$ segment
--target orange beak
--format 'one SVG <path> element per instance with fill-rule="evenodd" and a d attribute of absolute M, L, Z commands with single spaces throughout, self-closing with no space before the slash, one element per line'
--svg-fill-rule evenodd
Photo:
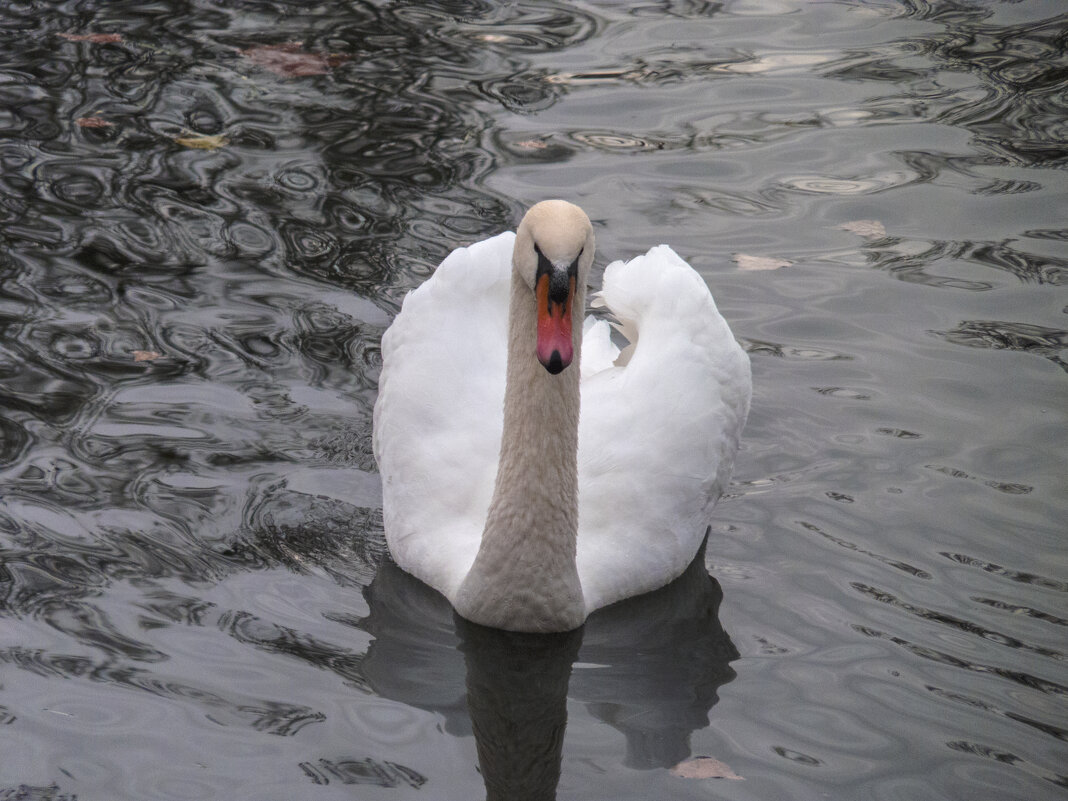
<path fill-rule="evenodd" d="M 552 374 L 558 374 L 571 363 L 573 356 L 572 325 L 572 300 L 575 289 L 575 276 L 569 276 L 566 300 L 555 299 L 550 291 L 550 274 L 543 273 L 538 276 L 536 285 L 537 313 L 537 356 L 542 365 Z"/>

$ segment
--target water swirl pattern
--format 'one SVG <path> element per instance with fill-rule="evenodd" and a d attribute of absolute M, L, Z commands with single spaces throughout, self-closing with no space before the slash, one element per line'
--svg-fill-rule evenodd
<path fill-rule="evenodd" d="M 120 1 L 4 4 L 0 23 L 0 799 L 384 799 L 477 797 L 619 799 L 1061 799 L 1068 790 L 1068 567 L 1065 554 L 1068 351 L 1068 18 L 1057 3 L 925 0 L 609 3 Z M 370 434 L 382 335 L 405 297 L 451 249 L 513 228 L 528 205 L 561 196 L 587 210 L 599 241 L 594 287 L 605 264 L 667 242 L 700 272 L 753 363 L 755 395 L 730 491 L 714 511 L 705 560 L 668 591 L 593 616 L 581 634 L 538 640 L 493 635 L 454 619 L 446 603 L 388 562 Z M 501 741 L 510 721 L 523 721 L 511 753 Z"/>

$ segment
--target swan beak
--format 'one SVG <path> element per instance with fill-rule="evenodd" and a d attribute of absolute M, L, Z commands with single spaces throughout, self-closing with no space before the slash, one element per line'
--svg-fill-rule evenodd
<path fill-rule="evenodd" d="M 550 374 L 558 374 L 571 363 L 573 356 L 572 323 L 572 301 L 575 291 L 576 276 L 565 271 L 540 272 L 536 281 L 537 315 L 537 357 Z"/>

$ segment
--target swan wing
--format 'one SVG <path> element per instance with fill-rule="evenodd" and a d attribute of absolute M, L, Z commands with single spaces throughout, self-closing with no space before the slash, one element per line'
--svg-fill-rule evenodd
<path fill-rule="evenodd" d="M 626 263 L 617 260 L 606 268 L 603 289 L 596 303 L 606 306 L 631 344 L 617 356 L 613 364 L 583 377 L 579 437 L 579 503 L 578 568 L 588 612 L 623 598 L 655 589 L 681 574 L 697 552 L 708 525 L 710 511 L 728 483 L 733 459 L 749 409 L 751 382 L 749 361 L 722 318 L 703 279 L 671 249 L 663 244 Z"/>
<path fill-rule="evenodd" d="M 611 327 L 608 321 L 590 316 L 585 319 L 583 329 L 583 340 L 580 369 L 581 379 L 585 380 L 595 373 L 612 367 L 620 352 L 619 348 L 611 341 Z"/>
<path fill-rule="evenodd" d="M 387 542 L 396 563 L 452 600 L 475 558 L 493 490 L 501 441 L 506 364 L 508 302 L 514 234 L 509 232 L 452 252 L 427 281 L 407 295 L 401 310 L 382 340 L 383 367 L 374 414 L 374 450 L 382 477 L 384 520 Z"/>

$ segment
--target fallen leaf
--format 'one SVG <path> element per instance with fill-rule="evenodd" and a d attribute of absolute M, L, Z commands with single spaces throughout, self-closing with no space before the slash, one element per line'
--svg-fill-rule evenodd
<path fill-rule="evenodd" d="M 837 51 L 828 51 L 821 53 L 777 53 L 753 57 L 741 62 L 720 65 L 717 69 L 725 71 L 746 74 L 776 72 L 808 72 L 811 68 L 839 58 L 841 54 Z"/>
<path fill-rule="evenodd" d="M 70 41 L 84 41 L 98 44 L 109 43 L 115 43 L 123 41 L 122 36 L 116 33 L 76 34 L 60 33 L 58 35 Z"/>
<path fill-rule="evenodd" d="M 135 362 L 148 361 L 154 360 L 160 358 L 162 354 L 154 351 L 134 350 L 133 355 Z"/>
<path fill-rule="evenodd" d="M 332 69 L 349 60 L 349 56 L 334 54 L 321 54 L 304 51 L 298 42 L 288 42 L 280 44 L 259 46 L 239 51 L 242 55 L 257 65 L 281 77 L 301 77 L 328 74 Z"/>
<path fill-rule="evenodd" d="M 595 70 L 582 73 L 564 72 L 548 75 L 544 79 L 547 83 L 564 85 L 577 84 L 596 84 L 611 83 L 633 77 L 636 73 L 622 70 Z"/>
<path fill-rule="evenodd" d="M 75 121 L 80 127 L 87 128 L 97 128 L 110 127 L 115 124 L 98 116 L 91 116 L 79 118 Z"/>
<path fill-rule="evenodd" d="M 837 228 L 848 231 L 866 238 L 877 239 L 886 237 L 887 235 L 884 225 L 880 222 L 875 220 L 859 220 L 842 223 Z"/>
<path fill-rule="evenodd" d="M 716 779 L 745 780 L 734 772 L 724 763 L 711 757 L 697 757 L 677 764 L 670 769 L 672 774 L 681 778 L 692 779 Z"/>
<path fill-rule="evenodd" d="M 223 135 L 204 135 L 192 133 L 187 133 L 189 134 L 173 138 L 176 143 L 185 147 L 196 149 L 214 150 L 229 144 L 228 138 Z"/>
<path fill-rule="evenodd" d="M 787 260 L 760 256 L 753 256 L 739 253 L 734 255 L 734 259 L 740 270 L 747 271 L 755 271 L 774 270 L 790 266 L 794 263 Z"/>
<path fill-rule="evenodd" d="M 525 141 L 516 142 L 515 146 L 520 148 L 536 150 L 545 149 L 547 146 L 544 141 L 534 140 L 523 140 Z"/>

